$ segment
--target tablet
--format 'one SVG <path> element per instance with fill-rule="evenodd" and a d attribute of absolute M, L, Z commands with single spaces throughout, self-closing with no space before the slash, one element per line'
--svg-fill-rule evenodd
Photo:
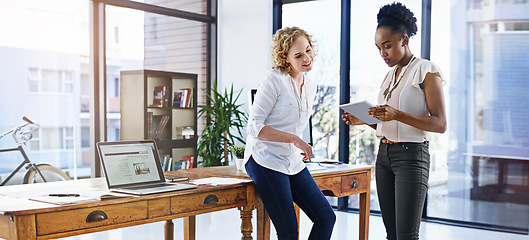
<path fill-rule="evenodd" d="M 340 105 L 340 108 L 356 117 L 364 122 L 369 125 L 383 122 L 379 120 L 368 114 L 369 107 L 370 108 L 375 107 L 375 105 L 365 100 L 360 102 L 351 103 Z"/>

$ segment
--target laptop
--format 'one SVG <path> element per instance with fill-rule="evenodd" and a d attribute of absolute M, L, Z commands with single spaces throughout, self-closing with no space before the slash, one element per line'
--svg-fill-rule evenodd
<path fill-rule="evenodd" d="M 96 145 L 105 174 L 105 176 L 109 190 L 115 192 L 126 193 L 138 195 L 142 195 L 173 191 L 196 188 L 196 185 L 166 182 L 159 157 L 156 144 L 154 140 L 139 140 L 137 141 L 99 142 Z"/>

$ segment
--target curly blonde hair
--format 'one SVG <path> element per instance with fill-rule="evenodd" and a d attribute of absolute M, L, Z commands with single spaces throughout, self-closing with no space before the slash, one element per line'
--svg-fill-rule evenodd
<path fill-rule="evenodd" d="M 290 49 L 293 42 L 300 36 L 305 37 L 308 41 L 311 48 L 314 48 L 313 43 L 312 36 L 310 35 L 304 30 L 297 27 L 287 27 L 278 30 L 273 36 L 271 50 L 271 55 L 274 67 L 286 73 L 290 73 L 292 70 L 291 64 L 286 61 L 286 57 Z"/>

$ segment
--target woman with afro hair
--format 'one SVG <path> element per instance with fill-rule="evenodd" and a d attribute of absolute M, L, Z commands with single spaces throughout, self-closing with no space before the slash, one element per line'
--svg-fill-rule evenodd
<path fill-rule="evenodd" d="M 376 136 L 381 139 L 376 161 L 376 184 L 382 217 L 389 240 L 400 240 L 419 239 L 419 230 L 422 212 L 427 192 L 430 162 L 428 132 L 444 133 L 447 125 L 443 89 L 443 76 L 437 66 L 428 60 L 419 58 L 412 53 L 408 45 L 411 37 L 417 33 L 416 19 L 411 11 L 400 3 L 393 3 L 381 7 L 377 16 L 378 23 L 375 35 L 375 43 L 380 55 L 387 65 L 391 68 L 383 80 L 378 96 L 378 106 L 369 109 L 368 113 L 383 122 L 369 126 L 376 129 Z M 346 112 L 341 118 L 347 125 L 361 125 L 366 123 Z"/>

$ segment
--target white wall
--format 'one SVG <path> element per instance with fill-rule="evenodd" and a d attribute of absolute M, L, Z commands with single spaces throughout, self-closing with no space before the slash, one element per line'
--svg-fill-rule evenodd
<path fill-rule="evenodd" d="M 244 108 L 248 111 L 248 91 L 252 88 L 256 88 L 259 81 L 264 78 L 266 74 L 272 66 L 269 51 L 272 35 L 272 1 L 266 0 L 223 0 L 218 2 L 218 82 L 220 89 L 229 88 L 233 82 L 235 90 L 243 89 L 239 102 L 244 104 Z"/>

